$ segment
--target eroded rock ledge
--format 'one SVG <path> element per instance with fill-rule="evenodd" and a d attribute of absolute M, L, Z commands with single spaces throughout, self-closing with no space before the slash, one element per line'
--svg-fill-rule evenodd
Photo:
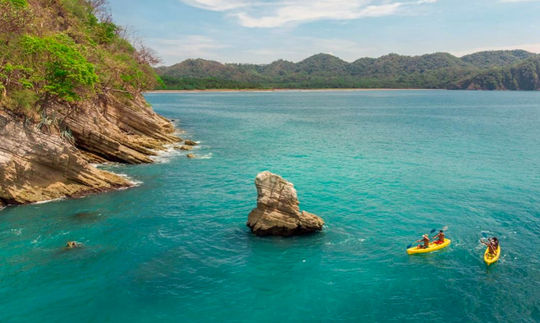
<path fill-rule="evenodd" d="M 141 95 L 128 103 L 120 103 L 112 96 L 102 97 L 99 101 L 87 102 L 79 106 L 57 106 L 49 108 L 48 115 L 57 119 L 47 121 L 60 123 L 72 133 L 68 137 L 57 128 L 46 124 L 37 125 L 0 107 L 0 206 L 30 203 L 65 197 L 78 197 L 88 194 L 133 186 L 131 182 L 120 176 L 96 168 L 90 163 L 110 161 L 134 164 L 152 162 L 151 156 L 155 155 L 157 150 L 164 149 L 164 145 L 180 141 L 175 135 L 172 123 L 155 113 Z"/>
<path fill-rule="evenodd" d="M 278 236 L 290 236 L 310 233 L 322 230 L 324 222 L 320 217 L 305 211 L 300 211 L 296 191 L 292 183 L 288 182 L 278 175 L 266 171 L 258 174 L 255 180 L 258 195 L 257 202 L 257 207 L 251 211 L 248 217 L 247 225 L 253 233 L 259 236 L 277 235 Z"/>

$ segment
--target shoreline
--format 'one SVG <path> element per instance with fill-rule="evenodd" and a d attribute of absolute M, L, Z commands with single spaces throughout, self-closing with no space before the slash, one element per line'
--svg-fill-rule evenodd
<path fill-rule="evenodd" d="M 303 89 L 287 89 L 221 89 L 187 90 L 153 90 L 142 92 L 145 94 L 170 93 L 213 93 L 246 92 L 331 92 L 338 91 L 351 92 L 362 91 L 360 92 L 369 91 L 411 91 L 413 90 L 418 91 L 422 91 L 447 90 L 445 89 L 428 89 L 406 88 L 325 88 Z"/>

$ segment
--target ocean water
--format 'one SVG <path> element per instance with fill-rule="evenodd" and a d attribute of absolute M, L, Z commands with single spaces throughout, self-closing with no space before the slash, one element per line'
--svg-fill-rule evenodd
<path fill-rule="evenodd" d="M 540 92 L 356 91 L 316 92 L 147 94 L 156 111 L 172 119 L 186 132 L 182 136 L 200 141 L 194 161 L 175 151 L 159 157 L 154 165 L 105 167 L 142 183 L 137 188 L 78 199 L 4 209 L 0 214 L 0 322 L 331 322 L 538 322 L 540 318 L 540 250 L 538 243 L 540 208 Z M 295 184 L 302 209 L 322 216 L 327 224 L 320 234 L 290 238 L 261 238 L 253 236 L 245 225 L 249 211 L 257 204 L 254 177 L 262 170 L 274 171 Z M 435 253 L 409 256 L 404 248 L 425 233 L 448 225 L 447 236 L 453 241 L 450 247 Z M 482 259 L 484 248 L 478 241 L 484 235 L 496 235 L 502 243 L 501 260 L 487 269 Z M 62 248 L 69 239 L 81 242 L 85 248 L 67 251 Z"/>

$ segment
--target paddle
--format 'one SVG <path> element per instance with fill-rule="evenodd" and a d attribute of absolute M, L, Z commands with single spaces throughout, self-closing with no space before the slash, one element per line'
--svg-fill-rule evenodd
<path fill-rule="evenodd" d="M 443 232 L 447 230 L 448 230 L 448 226 L 444 226 L 442 229 Z M 430 232 L 431 235 L 433 233 L 438 230 L 436 229 L 432 229 Z M 406 248 L 407 249 L 411 248 L 413 244 L 409 244 Z"/>

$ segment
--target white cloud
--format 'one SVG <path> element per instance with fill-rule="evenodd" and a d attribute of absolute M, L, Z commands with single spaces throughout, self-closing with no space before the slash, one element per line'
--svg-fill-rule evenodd
<path fill-rule="evenodd" d="M 215 11 L 225 11 L 249 6 L 249 3 L 247 1 L 239 0 L 180 0 L 189 5 L 203 9 Z"/>
<path fill-rule="evenodd" d="M 367 17 L 377 17 L 398 14 L 402 8 L 427 4 L 436 2 L 437 0 L 315 0 L 308 1 L 302 0 L 276 0 L 271 2 L 236 0 L 180 0 L 187 4 L 207 10 L 226 12 L 231 17 L 235 18 L 243 27 L 273 28 L 291 24 L 297 24 L 319 20 L 349 20 Z"/>
<path fill-rule="evenodd" d="M 294 61 L 299 61 L 317 53 L 327 53 L 348 61 L 352 61 L 371 53 L 373 49 L 359 42 L 345 39 L 331 39 L 312 37 L 293 37 L 285 39 L 283 45 L 276 47 L 268 47 L 240 49 L 230 45 L 226 45 L 212 38 L 200 35 L 189 35 L 174 39 L 153 38 L 145 39 L 145 43 L 150 47 L 158 49 L 158 55 L 162 60 L 161 65 L 172 65 L 189 58 L 200 58 L 214 60 L 224 63 L 244 63 L 267 64 L 278 59 L 284 59 Z"/>
<path fill-rule="evenodd" d="M 190 35 L 188 36 L 184 36 L 180 39 L 169 39 L 155 38 L 145 39 L 145 42 L 152 48 L 159 48 L 158 55 L 162 60 L 162 63 L 166 65 L 174 64 L 186 58 L 197 58 L 218 59 L 222 58 L 217 55 L 217 51 L 229 47 L 209 37 L 200 35 Z"/>
<path fill-rule="evenodd" d="M 236 58 L 244 62 L 263 64 L 267 64 L 277 59 L 284 59 L 297 62 L 306 58 L 311 55 L 319 53 L 324 53 L 333 55 L 347 61 L 351 62 L 361 57 L 369 54 L 373 49 L 365 45 L 355 41 L 344 39 L 330 39 L 311 37 L 295 37 L 287 40 L 282 46 L 267 48 L 252 49 L 237 53 Z"/>
<path fill-rule="evenodd" d="M 481 47 L 469 50 L 455 51 L 450 52 L 458 57 L 473 53 L 482 51 L 505 50 L 514 50 L 519 49 L 528 51 L 534 53 L 540 53 L 540 43 L 530 43 L 526 44 L 511 45 L 503 46 Z"/>

